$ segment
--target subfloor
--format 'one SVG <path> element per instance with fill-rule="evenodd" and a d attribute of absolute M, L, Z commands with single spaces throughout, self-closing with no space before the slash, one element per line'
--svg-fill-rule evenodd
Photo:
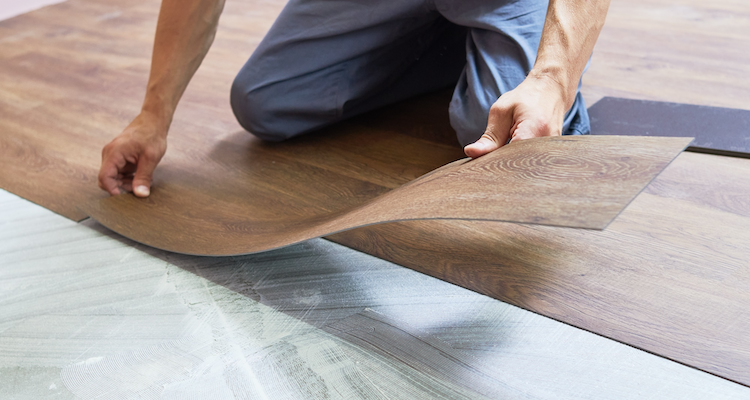
<path fill-rule="evenodd" d="M 321 239 L 258 255 L 221 258 L 190 257 L 156 250 L 125 240 L 90 221 L 76 223 L 4 191 L 0 195 L 0 399 L 337 399 L 458 399 L 463 398 L 528 399 L 750 399 L 750 388 L 693 369 Z"/>

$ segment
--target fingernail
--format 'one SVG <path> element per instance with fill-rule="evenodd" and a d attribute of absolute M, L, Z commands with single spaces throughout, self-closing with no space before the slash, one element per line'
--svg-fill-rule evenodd
<path fill-rule="evenodd" d="M 141 185 L 134 188 L 134 193 L 140 197 L 144 197 L 149 196 L 150 192 L 149 188 L 147 186 Z"/>

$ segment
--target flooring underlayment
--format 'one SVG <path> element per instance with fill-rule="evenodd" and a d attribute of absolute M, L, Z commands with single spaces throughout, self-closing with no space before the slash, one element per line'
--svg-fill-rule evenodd
<path fill-rule="evenodd" d="M 112 234 L 91 220 L 78 224 L 6 192 L 0 192 L 0 398 L 11 400 L 162 398 L 270 399 L 289 398 L 322 399 L 644 399 L 747 399 L 750 393 L 748 388 L 589 333 L 321 239 L 253 256 L 210 258 L 185 256 L 151 249 Z"/>
<path fill-rule="evenodd" d="M 423 272 L 565 322 L 746 384 L 750 382 L 750 351 L 748 299 L 750 243 L 749 163 L 698 154 L 683 154 L 604 232 L 580 232 L 555 228 L 469 222 L 406 222 L 355 230 L 332 239 Z M 0 23 L 0 112 L 2 179 L 12 182 L 16 193 L 46 204 L 53 210 L 70 210 L 91 198 L 104 197 L 94 183 L 100 148 L 136 114 L 145 87 L 157 1 L 72 0 Z M 692 101 L 731 107 L 746 107 L 747 33 L 748 3 L 682 1 L 680 5 L 661 1 L 615 2 L 584 85 L 584 96 L 610 91 L 669 101 Z M 229 2 L 214 48 L 185 95 L 172 126 L 171 154 L 188 154 L 195 162 L 216 161 L 200 144 L 205 137 L 217 138 L 219 149 L 234 148 L 248 138 L 232 118 L 222 86 L 228 88 L 234 74 L 268 26 L 283 2 Z M 345 123 L 314 139 L 333 141 L 341 132 L 356 131 L 368 138 L 368 147 L 387 158 L 379 162 L 355 150 L 344 170 L 348 175 L 335 183 L 350 182 L 369 195 L 382 193 L 457 157 L 461 150 L 424 140 L 446 133 L 445 107 L 428 99 L 427 105 L 418 101 Z M 349 198 L 328 181 L 323 187 L 309 187 L 302 195 L 309 204 Z M 157 174 L 158 186 L 178 182 L 184 171 L 169 168 L 169 153 Z M 264 147 L 268 159 L 282 158 L 289 146 L 316 148 L 313 140 L 301 140 L 290 144 Z M 256 171 L 289 179 L 303 179 L 278 167 Z M 74 145 L 70 138 L 93 133 L 94 139 Z M 330 159 L 321 155 L 315 168 L 342 168 L 326 164 Z M 300 203 L 285 205 L 289 213 L 299 212 Z M 333 151 L 344 153 L 348 150 L 332 146 Z M 228 172 L 237 164 L 225 163 Z M 417 153 L 408 146 L 422 146 Z"/>

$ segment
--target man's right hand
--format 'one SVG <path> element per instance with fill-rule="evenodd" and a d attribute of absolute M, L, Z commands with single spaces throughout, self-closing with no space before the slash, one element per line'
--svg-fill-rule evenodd
<path fill-rule="evenodd" d="M 124 131 L 103 148 L 101 165 L 98 178 L 99 187 L 113 195 L 117 195 L 127 192 L 132 192 L 139 197 L 149 197 L 153 173 L 166 151 L 167 126 L 154 117 L 146 113 L 140 113 L 129 125 Z"/>

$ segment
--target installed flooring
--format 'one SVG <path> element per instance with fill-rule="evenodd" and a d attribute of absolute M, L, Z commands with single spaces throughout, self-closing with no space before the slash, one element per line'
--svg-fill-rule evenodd
<path fill-rule="evenodd" d="M 89 221 L 78 224 L 6 192 L 0 194 L 0 399 L 14 399 L 361 399 L 747 399 L 750 389 L 717 377 L 658 357 L 321 239 L 258 255 L 217 258 L 184 256 L 148 248 L 119 237 Z"/>

